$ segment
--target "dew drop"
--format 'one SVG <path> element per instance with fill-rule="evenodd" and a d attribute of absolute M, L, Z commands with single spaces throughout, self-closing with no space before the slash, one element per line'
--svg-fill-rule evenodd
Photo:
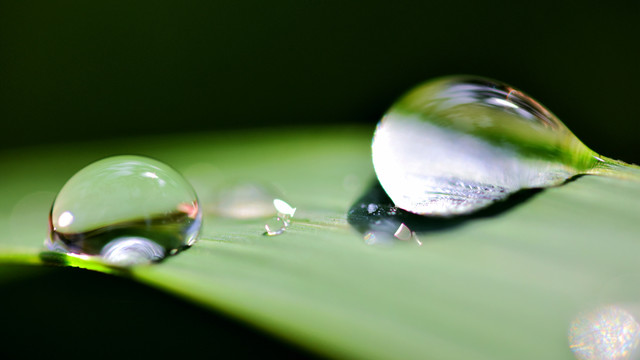
<path fill-rule="evenodd" d="M 373 203 L 371 203 L 367 205 L 367 212 L 370 214 L 375 214 L 378 209 L 378 205 Z"/>
<path fill-rule="evenodd" d="M 92 163 L 78 172 L 63 186 L 53 203 L 49 220 L 49 236 L 45 242 L 49 250 L 63 252 L 73 256 L 93 256 L 113 265 L 126 266 L 157 261 L 174 254 L 194 244 L 201 228 L 201 212 L 195 192 L 189 183 L 177 172 L 167 165 L 153 159 L 137 156 L 115 156 Z"/>
<path fill-rule="evenodd" d="M 407 241 L 411 239 L 413 232 L 409 229 L 410 228 L 403 223 L 398 227 L 398 228 L 394 234 L 394 238 L 395 237 L 400 240 Z"/>
<path fill-rule="evenodd" d="M 291 223 L 291 219 L 295 213 L 296 209 L 292 207 L 287 203 L 282 200 L 278 199 L 273 199 L 273 205 L 276 210 L 276 216 L 268 221 L 265 225 L 265 235 L 274 236 L 279 235 L 285 232 Z"/>
<path fill-rule="evenodd" d="M 219 216 L 236 219 L 257 219 L 267 217 L 273 215 L 273 204 L 274 192 L 263 185 L 255 183 L 239 183 L 231 186 L 223 187 L 219 192 L 220 194 L 215 205 L 214 212 Z"/>
<path fill-rule="evenodd" d="M 273 236 L 279 235 L 285 232 L 287 227 L 287 223 L 281 218 L 279 217 L 274 217 L 276 218 L 269 219 L 265 225 L 266 235 Z"/>
<path fill-rule="evenodd" d="M 422 243 L 415 232 L 410 229 L 405 223 L 401 223 L 399 227 L 395 230 L 394 237 L 397 239 L 404 241 L 410 241 L 410 240 L 414 241 L 417 245 L 421 246 L 423 244 Z"/>
<path fill-rule="evenodd" d="M 453 76 L 429 81 L 413 89 L 392 106 L 377 125 L 372 144 L 373 163 L 378 180 L 397 207 L 417 214 L 447 216 L 470 213 L 503 199 L 521 189 L 555 186 L 578 174 L 607 174 L 640 179 L 639 168 L 600 156 L 588 148 L 554 115 L 526 94 L 508 85 L 493 80 L 470 76 Z"/>

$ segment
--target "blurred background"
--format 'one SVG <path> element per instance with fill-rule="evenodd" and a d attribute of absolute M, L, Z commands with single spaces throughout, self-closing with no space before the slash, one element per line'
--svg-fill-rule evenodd
<path fill-rule="evenodd" d="M 218 131 L 231 128 L 356 123 L 374 125 L 386 108 L 407 89 L 434 76 L 461 73 L 477 74 L 499 79 L 530 93 L 560 117 L 589 147 L 602 154 L 631 162 L 640 162 L 637 143 L 638 119 L 636 108 L 640 78 L 640 54 L 638 44 L 640 6 L 638 2 L 523 2 L 447 1 L 430 2 L 378 1 L 356 2 L 334 1 L 140 1 L 130 2 L 42 1 L 0 1 L 0 148 L 164 133 Z"/>

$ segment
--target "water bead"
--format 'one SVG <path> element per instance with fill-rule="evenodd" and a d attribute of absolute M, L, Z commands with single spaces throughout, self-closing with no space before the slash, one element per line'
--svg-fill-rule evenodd
<path fill-rule="evenodd" d="M 211 209 L 217 215 L 228 218 L 235 219 L 258 219 L 270 216 L 273 212 L 273 207 L 274 191 L 262 184 L 257 183 L 243 182 L 224 187 L 219 190 L 217 198 L 213 203 L 213 207 L 207 207 L 205 210 Z"/>
<path fill-rule="evenodd" d="M 287 229 L 291 223 L 291 218 L 295 215 L 296 208 L 294 208 L 284 201 L 280 199 L 273 199 L 273 205 L 276 211 L 276 217 L 269 219 L 265 225 L 265 231 L 264 235 L 275 236 L 283 234 Z"/>
<path fill-rule="evenodd" d="M 419 239 L 416 233 L 409 228 L 405 223 L 401 223 L 399 227 L 395 230 L 394 237 L 399 240 L 406 241 L 412 240 L 414 241 L 421 247 L 422 243 Z"/>
<path fill-rule="evenodd" d="M 190 184 L 176 171 L 167 165 L 149 158 L 137 156 L 114 156 L 92 163 L 72 176 L 59 192 L 52 206 L 49 221 L 49 237 L 46 242 L 49 249 L 75 255 L 85 255 L 98 257 L 107 263 L 124 266 L 157 261 L 174 254 L 194 244 L 201 228 L 201 213 L 196 194 Z"/>
<path fill-rule="evenodd" d="M 283 234 L 287 229 L 289 223 L 284 219 L 280 217 L 275 217 L 267 220 L 265 224 L 265 230 L 264 235 L 275 236 Z"/>
<path fill-rule="evenodd" d="M 600 156 L 588 148 L 553 114 L 529 96 L 510 86 L 493 80 L 471 76 L 452 76 L 429 81 L 413 89 L 393 104 L 377 126 L 372 143 L 372 160 L 378 180 L 396 206 L 411 212 L 424 215 L 448 216 L 469 213 L 502 199 L 521 189 L 545 187 L 557 185 L 578 174 L 619 172 L 631 167 L 625 164 Z"/>

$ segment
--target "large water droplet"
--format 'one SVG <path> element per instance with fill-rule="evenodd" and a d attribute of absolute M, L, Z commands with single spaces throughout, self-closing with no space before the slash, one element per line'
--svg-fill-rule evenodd
<path fill-rule="evenodd" d="M 496 81 L 472 76 L 443 77 L 425 83 L 412 90 L 393 105 L 377 126 L 372 145 L 373 164 L 380 183 L 397 206 L 417 214 L 446 216 L 468 213 L 480 209 L 521 189 L 555 186 L 578 174 L 597 173 L 620 173 L 631 166 L 598 155 L 585 146 L 559 119 L 537 102 L 517 89 Z"/>
<path fill-rule="evenodd" d="M 92 163 L 71 177 L 58 194 L 52 206 L 49 221 L 49 237 L 46 242 L 49 249 L 75 255 L 86 255 L 98 257 L 107 263 L 124 266 L 157 261 L 191 246 L 196 240 L 201 227 L 201 213 L 196 195 L 190 184 L 177 172 L 166 164 L 148 158 L 136 156 L 115 156 Z"/>

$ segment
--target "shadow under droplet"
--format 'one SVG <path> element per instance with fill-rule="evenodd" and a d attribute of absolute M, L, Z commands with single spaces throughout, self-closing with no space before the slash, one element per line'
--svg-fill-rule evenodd
<path fill-rule="evenodd" d="M 439 216 L 425 216 L 411 213 L 396 207 L 377 180 L 375 180 L 370 187 L 350 208 L 347 215 L 347 222 L 358 231 L 364 234 L 369 232 L 384 233 L 392 236 L 403 223 L 415 232 L 427 232 L 444 230 L 462 225 L 470 221 L 484 218 L 488 218 L 496 216 L 512 209 L 527 201 L 542 191 L 542 189 L 524 189 L 513 194 L 506 199 L 495 203 L 485 208 L 470 214 L 447 217 Z"/>

